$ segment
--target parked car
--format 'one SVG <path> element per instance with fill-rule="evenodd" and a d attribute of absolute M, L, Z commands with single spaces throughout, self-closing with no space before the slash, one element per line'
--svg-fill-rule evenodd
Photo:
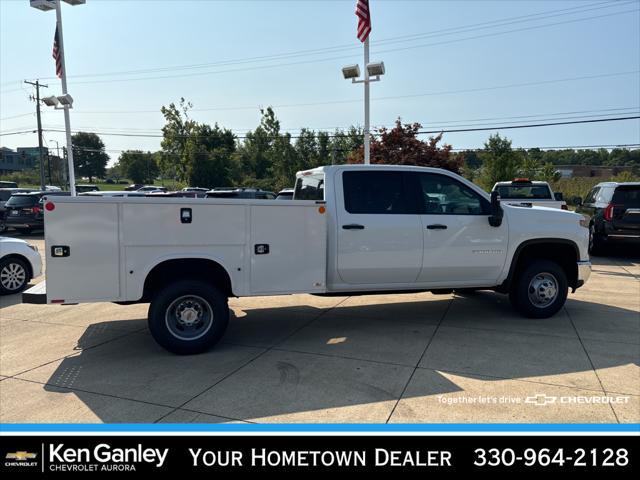
<path fill-rule="evenodd" d="M 42 271 L 41 257 L 36 246 L 32 245 L 21 239 L 5 237 L 0 237 L 0 295 L 5 295 L 18 293 L 25 289 L 30 280 L 41 275 Z"/>
<path fill-rule="evenodd" d="M 206 193 L 206 198 L 231 198 L 254 199 L 263 199 L 272 200 L 276 198 L 276 196 L 273 192 L 252 188 L 235 188 L 215 188 Z"/>
<path fill-rule="evenodd" d="M 45 185 L 45 191 L 48 192 L 60 192 L 62 191 L 61 187 L 57 186 L 49 185 Z"/>
<path fill-rule="evenodd" d="M 25 192 L 31 191 L 31 189 L 21 188 L 0 188 L 0 233 L 4 232 L 7 228 L 5 222 L 6 213 L 5 204 L 14 193 Z"/>
<path fill-rule="evenodd" d="M 278 295 L 302 293 L 348 295 L 352 292 L 449 291 L 456 289 L 486 289 L 508 294 L 513 307 L 527 318 L 548 318 L 562 309 L 569 293 L 585 284 L 592 270 L 588 255 L 588 229 L 583 214 L 539 207 L 522 208 L 500 203 L 496 191 L 491 195 L 461 176 L 443 169 L 392 165 L 334 165 L 298 172 L 293 202 L 267 202 L 253 198 L 230 201 L 167 199 L 163 201 L 115 198 L 98 203 L 82 197 L 53 200 L 54 205 L 45 215 L 45 245 L 51 255 L 45 287 L 36 286 L 22 294 L 25 303 L 84 303 L 98 300 L 125 303 L 150 303 L 148 321 L 152 337 L 167 350 L 181 354 L 201 353 L 222 339 L 229 320 L 228 297 Z"/>
<path fill-rule="evenodd" d="M 18 184 L 16 182 L 6 181 L 0 181 L 0 188 L 18 188 Z"/>
<path fill-rule="evenodd" d="M 540 181 L 532 181 L 526 178 L 517 178 L 512 181 L 497 182 L 491 191 L 497 191 L 502 202 L 512 205 L 525 207 L 538 206 L 568 210 L 567 204 L 564 200 L 561 192 L 553 192 L 548 182 Z"/>
<path fill-rule="evenodd" d="M 123 190 L 127 191 L 136 191 L 141 188 L 144 187 L 144 184 L 132 184 L 130 185 Z M 122 183 L 121 181 L 120 183 Z"/>
<path fill-rule="evenodd" d="M 80 193 L 79 196 L 98 197 L 144 197 L 147 195 L 143 192 L 131 191 L 92 191 L 88 192 Z"/>
<path fill-rule="evenodd" d="M 79 184 L 77 185 L 76 186 L 76 193 L 81 193 L 93 191 L 100 191 L 99 187 L 97 185 L 83 184 Z"/>
<path fill-rule="evenodd" d="M 45 196 L 49 197 L 58 196 L 69 196 L 70 192 L 45 191 L 36 191 L 25 193 L 17 193 L 11 196 L 5 205 L 6 214 L 5 219 L 5 223 L 7 228 L 11 227 L 24 234 L 29 233 L 33 230 L 44 229 L 44 215 L 42 198 Z"/>
<path fill-rule="evenodd" d="M 600 254 L 607 245 L 617 243 L 627 243 L 640 245 L 640 182 L 628 182 L 624 183 L 610 182 L 602 182 L 593 187 L 584 200 L 577 198 L 577 205 L 576 212 L 584 214 L 589 217 L 589 252 L 595 255 Z"/>
<path fill-rule="evenodd" d="M 140 192 L 158 192 L 158 191 L 162 192 L 166 192 L 167 188 L 165 187 L 148 185 L 140 188 L 135 191 Z"/>
<path fill-rule="evenodd" d="M 181 190 L 184 192 L 199 192 L 205 194 L 212 189 L 200 187 L 186 187 Z"/>
<path fill-rule="evenodd" d="M 278 194 L 276 198 L 276 200 L 289 200 L 293 199 L 294 189 L 292 188 L 286 188 L 281 190 Z"/>

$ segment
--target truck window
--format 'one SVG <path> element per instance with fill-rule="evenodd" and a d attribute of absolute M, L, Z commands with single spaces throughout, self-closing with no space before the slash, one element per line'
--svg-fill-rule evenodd
<path fill-rule="evenodd" d="M 640 185 L 634 185 L 630 186 L 621 186 L 617 187 L 614 194 L 612 199 L 612 203 L 623 206 L 626 208 L 640 208 Z"/>
<path fill-rule="evenodd" d="M 423 213 L 428 214 L 469 215 L 479 215 L 486 214 L 488 209 L 487 201 L 483 199 L 474 191 L 458 181 L 448 176 L 444 175 L 424 173 L 419 174 L 423 205 Z"/>
<path fill-rule="evenodd" d="M 348 213 L 357 214 L 401 214 L 416 213 L 408 211 L 402 171 L 345 171 L 343 175 L 343 183 L 345 208 Z"/>
<path fill-rule="evenodd" d="M 547 199 L 551 200 L 552 198 L 550 190 L 547 185 L 500 185 L 497 189 L 501 199 Z"/>
<path fill-rule="evenodd" d="M 297 178 L 293 198 L 294 200 L 324 200 L 324 174 L 319 174 L 315 175 L 305 175 Z"/>

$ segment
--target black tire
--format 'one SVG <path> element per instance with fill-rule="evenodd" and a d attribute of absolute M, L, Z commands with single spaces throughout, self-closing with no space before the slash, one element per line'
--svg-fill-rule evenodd
<path fill-rule="evenodd" d="M 518 273 L 511 285 L 509 296 L 511 302 L 515 309 L 525 316 L 531 318 L 549 318 L 559 311 L 564 306 L 568 292 L 568 283 L 566 275 L 562 267 L 553 261 L 545 260 L 535 260 Z M 551 296 L 551 288 L 555 284 L 555 295 Z"/>
<path fill-rule="evenodd" d="M 28 263 L 22 259 L 14 257 L 11 257 L 0 260 L 0 295 L 7 295 L 19 293 L 24 290 L 31 279 L 30 276 L 30 269 Z"/>
<path fill-rule="evenodd" d="M 603 236 L 597 232 L 595 225 L 592 223 L 589 228 L 589 243 L 588 250 L 589 254 L 595 256 L 600 255 L 603 253 L 605 242 L 605 240 Z"/>
<path fill-rule="evenodd" d="M 163 288 L 152 299 L 148 313 L 148 325 L 154 339 L 165 349 L 175 354 L 186 355 L 201 353 L 211 348 L 218 342 L 225 332 L 228 324 L 229 314 L 227 297 L 223 294 L 213 285 L 202 281 L 192 280 L 178 281 Z"/>
<path fill-rule="evenodd" d="M 32 232 L 32 228 L 30 227 L 26 228 L 18 228 L 16 229 L 20 234 L 27 235 L 31 233 Z"/>

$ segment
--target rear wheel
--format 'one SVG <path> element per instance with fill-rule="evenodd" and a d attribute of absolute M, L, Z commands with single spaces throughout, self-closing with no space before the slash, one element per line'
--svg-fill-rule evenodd
<path fill-rule="evenodd" d="M 0 294 L 5 295 L 13 294 L 21 292 L 25 288 L 29 281 L 29 269 L 26 262 L 24 260 L 17 258 L 7 258 L 0 261 Z"/>
<path fill-rule="evenodd" d="M 218 342 L 227 328 L 229 316 L 227 298 L 214 286 L 202 281 L 185 281 L 176 282 L 161 289 L 154 297 L 149 308 L 148 317 L 148 324 L 153 338 L 163 347 L 169 351 L 178 354 L 196 354 L 207 350 Z"/>
<path fill-rule="evenodd" d="M 17 228 L 16 230 L 20 233 L 26 235 L 31 233 L 32 232 L 32 228 L 30 227 L 26 227 L 28 228 Z"/>
<path fill-rule="evenodd" d="M 527 317 L 534 318 L 547 318 L 552 316 L 562 308 L 566 300 L 568 292 L 568 282 L 565 272 L 557 263 L 547 260 L 536 260 L 531 263 L 520 272 L 512 284 L 509 296 L 512 304 L 520 313 Z"/>

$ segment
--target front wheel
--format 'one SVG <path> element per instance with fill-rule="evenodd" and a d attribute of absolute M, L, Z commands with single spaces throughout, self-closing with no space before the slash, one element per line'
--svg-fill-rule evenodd
<path fill-rule="evenodd" d="M 595 224 L 592 223 L 589 228 L 589 236 L 588 253 L 595 256 L 601 254 L 603 250 L 604 244 L 604 240 L 603 236 L 596 231 Z"/>
<path fill-rule="evenodd" d="M 170 352 L 183 355 L 200 353 L 209 349 L 219 341 L 227 328 L 229 317 L 227 297 L 214 286 L 205 282 L 192 280 L 193 281 L 179 281 L 165 287 L 155 295 L 150 305 L 148 315 L 148 326 L 155 341 Z"/>
<path fill-rule="evenodd" d="M 26 262 L 19 258 L 10 258 L 12 257 L 0 260 L 0 295 L 6 295 L 18 293 L 25 289 L 30 279 L 29 276 L 29 270 Z"/>
<path fill-rule="evenodd" d="M 562 308 L 566 300 L 568 292 L 568 282 L 564 270 L 555 262 L 547 260 L 538 260 L 531 263 L 519 273 L 512 284 L 509 296 L 512 304 L 520 313 L 529 318 L 547 318 L 552 316 Z"/>

